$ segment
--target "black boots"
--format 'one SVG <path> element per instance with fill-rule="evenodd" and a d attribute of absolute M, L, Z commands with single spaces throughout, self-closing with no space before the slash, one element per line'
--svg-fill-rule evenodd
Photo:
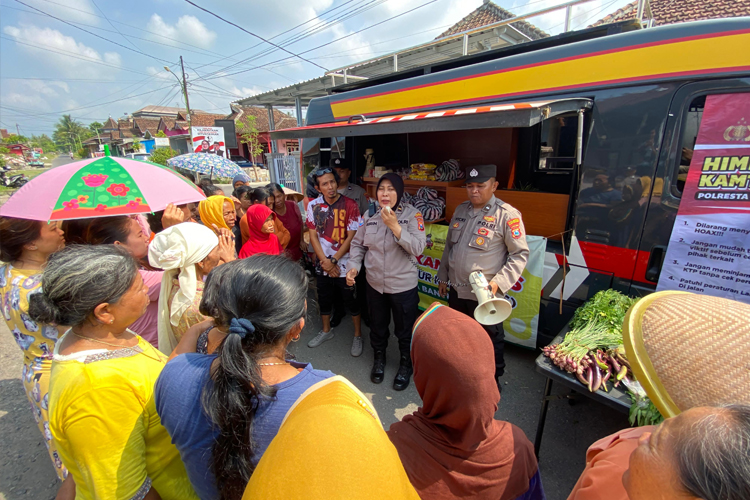
<path fill-rule="evenodd" d="M 412 363 L 409 354 L 402 354 L 401 356 L 399 369 L 393 383 L 394 390 L 401 391 L 407 388 L 409 384 L 411 376 L 413 372 Z"/>
<path fill-rule="evenodd" d="M 384 372 L 386 360 L 385 351 L 381 350 L 374 350 L 374 361 L 371 373 L 371 381 L 376 384 L 380 384 L 384 378 Z"/>

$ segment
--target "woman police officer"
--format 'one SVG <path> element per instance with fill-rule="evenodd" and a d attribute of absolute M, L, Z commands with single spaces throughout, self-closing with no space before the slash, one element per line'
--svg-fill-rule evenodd
<path fill-rule="evenodd" d="M 374 362 L 370 379 L 375 383 L 381 383 L 384 377 L 385 364 L 391 312 L 394 318 L 395 331 L 400 351 L 400 366 L 393 385 L 395 390 L 403 390 L 408 386 L 412 372 L 410 353 L 411 329 L 418 315 L 418 271 L 414 256 L 421 255 L 426 243 L 424 221 L 421 213 L 415 208 L 403 202 L 404 183 L 398 174 L 389 173 L 380 178 L 377 187 L 377 199 L 381 209 L 374 214 L 372 208 L 364 219 L 364 224 L 359 229 L 351 244 L 346 284 L 352 286 L 364 260 L 367 271 L 367 297 L 370 310 L 371 345 L 374 350 Z"/>

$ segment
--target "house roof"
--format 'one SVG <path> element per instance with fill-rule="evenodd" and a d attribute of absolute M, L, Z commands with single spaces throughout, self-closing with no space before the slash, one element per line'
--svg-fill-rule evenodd
<path fill-rule="evenodd" d="M 0 129 L 0 138 L 4 139 L 8 137 L 9 137 L 10 134 L 8 133 L 7 129 Z"/>
<path fill-rule="evenodd" d="M 516 17 L 513 13 L 502 8 L 488 0 L 484 0 L 482 5 L 466 16 L 447 30 L 436 37 L 436 40 L 452 35 L 498 22 Z M 518 21 L 510 25 L 533 40 L 548 37 L 547 33 L 532 24 L 525 21 Z"/>
<path fill-rule="evenodd" d="M 118 125 L 116 121 L 111 117 L 110 116 L 103 126 L 102 129 L 117 129 Z"/>
<path fill-rule="evenodd" d="M 259 132 L 266 132 L 270 131 L 267 108 L 255 106 L 248 106 L 232 105 L 232 113 L 225 118 L 231 119 L 236 122 L 244 116 L 249 115 L 256 117 L 255 126 Z M 275 130 L 279 130 L 289 128 L 297 127 L 297 119 L 279 110 L 274 108 L 274 125 Z"/>
<path fill-rule="evenodd" d="M 141 133 L 145 133 L 147 130 L 153 135 L 157 132 L 160 121 L 160 118 L 134 118 L 134 128 L 137 127 Z"/>
<path fill-rule="evenodd" d="M 750 16 L 750 0 L 649 0 L 651 13 L 656 25 L 663 25 L 702 20 L 746 16 Z M 638 1 L 634 1 L 594 23 L 592 27 L 636 18 Z"/>
<path fill-rule="evenodd" d="M 220 120 L 226 118 L 226 114 L 197 114 L 193 113 L 191 116 L 191 122 L 192 126 L 214 127 L 214 121 L 218 119 Z"/>
<path fill-rule="evenodd" d="M 165 117 L 161 117 L 159 123 L 158 128 L 161 130 L 170 130 L 174 127 L 176 119 Z"/>

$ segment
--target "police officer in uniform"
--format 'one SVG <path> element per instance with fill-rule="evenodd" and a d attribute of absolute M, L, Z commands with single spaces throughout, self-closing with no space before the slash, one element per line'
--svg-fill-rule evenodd
<path fill-rule="evenodd" d="M 468 200 L 457 207 L 450 222 L 448 234 L 437 277 L 439 281 L 439 293 L 443 296 L 448 295 L 449 306 L 473 318 L 478 302 L 469 283 L 469 274 L 474 271 L 481 271 L 488 281 L 494 293 L 501 297 L 516 283 L 526 265 L 529 254 L 522 217 L 519 210 L 493 196 L 499 185 L 495 178 L 497 167 L 493 165 L 480 165 L 467 168 L 466 185 Z M 495 378 L 502 376 L 505 365 L 503 356 L 504 342 L 503 324 L 483 326 L 493 341 L 496 367 Z"/>
<path fill-rule="evenodd" d="M 418 316 L 418 270 L 415 256 L 422 255 L 426 242 L 424 221 L 421 213 L 411 205 L 401 202 L 404 190 L 403 180 L 398 174 L 388 173 L 381 178 L 377 187 L 377 195 L 381 210 L 372 210 L 365 216 L 363 225 L 358 230 L 351 244 L 347 276 L 347 284 L 352 287 L 364 260 L 367 268 L 366 293 L 371 315 L 370 338 L 374 353 L 374 361 L 370 379 L 375 383 L 382 383 L 384 376 L 389 330 L 392 313 L 400 351 L 400 366 L 393 383 L 394 390 L 404 390 L 408 385 L 413 371 L 410 357 L 411 329 Z"/>
<path fill-rule="evenodd" d="M 330 161 L 330 167 L 334 168 L 339 176 L 340 180 L 338 190 L 339 193 L 355 201 L 359 208 L 361 217 L 367 212 L 369 207 L 369 200 L 364 189 L 359 185 L 350 183 L 351 170 L 349 165 L 341 158 L 335 158 Z"/>

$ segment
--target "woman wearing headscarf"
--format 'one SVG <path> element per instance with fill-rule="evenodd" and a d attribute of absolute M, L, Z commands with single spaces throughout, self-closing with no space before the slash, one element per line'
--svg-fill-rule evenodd
<path fill-rule="evenodd" d="M 419 498 L 405 473 L 397 452 L 386 436 L 375 409 L 364 395 L 344 377 L 336 376 L 322 381 L 311 387 L 297 400 L 286 416 L 278 433 L 261 459 L 245 490 L 242 500 L 260 499 L 321 500 L 337 499 L 360 500 L 388 498 L 394 500 L 415 500 Z M 310 466 L 311 457 L 315 457 L 315 468 Z"/>
<path fill-rule="evenodd" d="M 421 213 L 415 208 L 403 202 L 404 185 L 400 175 L 387 172 L 378 182 L 376 192 L 380 210 L 366 215 L 351 244 L 346 278 L 348 286 L 353 286 L 364 261 L 367 272 L 366 277 L 367 283 L 366 290 L 370 314 L 371 345 L 374 351 L 374 361 L 371 373 L 372 382 L 381 383 L 384 377 L 391 313 L 394 321 L 394 333 L 398 340 L 401 355 L 399 369 L 393 383 L 394 390 L 403 390 L 408 386 L 412 372 L 412 366 L 410 354 L 411 329 L 418 315 L 419 298 L 417 289 L 418 275 L 416 256 L 421 255 L 426 243 L 424 221 Z"/>
<path fill-rule="evenodd" d="M 750 347 L 746 340 L 750 334 L 750 305 L 727 299 L 678 291 L 665 291 L 651 294 L 639 300 L 627 313 L 623 325 L 623 337 L 626 356 L 635 377 L 659 411 L 667 420 L 658 426 L 647 426 L 625 429 L 595 442 L 587 451 L 585 467 L 568 500 L 636 500 L 656 498 L 750 499 L 750 478 L 747 474 L 750 451 L 747 438 L 723 440 L 738 428 L 714 427 L 708 438 L 700 428 L 703 417 L 720 422 L 724 419 L 736 420 L 737 412 L 720 406 L 731 404 L 750 404 L 749 377 L 746 360 L 750 357 Z M 738 363 L 723 364 L 714 362 L 729 352 Z M 691 446 L 690 442 L 679 438 L 692 435 L 693 452 L 675 453 L 678 448 L 685 450 Z M 731 447 L 733 440 L 735 445 L 744 441 L 739 461 Z M 678 463 L 672 457 L 677 455 L 690 461 Z M 685 436 L 680 429 L 689 429 Z M 628 480 L 622 476 L 627 470 Z"/>
<path fill-rule="evenodd" d="M 156 409 L 180 453 L 194 487 L 203 500 L 222 498 L 232 500 L 241 498 L 248 481 L 263 453 L 275 436 L 287 411 L 305 390 L 333 373 L 314 369 L 309 365 L 288 360 L 287 347 L 291 342 L 299 340 L 306 318 L 307 276 L 299 265 L 282 256 L 257 255 L 252 258 L 239 260 L 223 265 L 212 273 L 221 272 L 221 286 L 214 290 L 219 294 L 210 303 L 216 326 L 227 333 L 214 354 L 180 354 L 167 364 L 156 385 Z"/>
<path fill-rule="evenodd" d="M 236 213 L 234 201 L 230 197 L 219 195 L 213 195 L 199 202 L 199 210 L 201 223 L 218 234 L 222 228 L 230 232 L 235 225 L 236 219 Z"/>
<path fill-rule="evenodd" d="M 409 477 L 422 499 L 452 499 L 458 497 L 493 500 L 545 499 L 532 444 L 521 429 L 510 423 L 494 419 L 500 395 L 494 378 L 495 364 L 492 343 L 483 328 L 474 319 L 435 302 L 418 320 L 414 328 L 411 352 L 414 365 L 414 383 L 424 404 L 416 411 L 391 426 L 387 434 L 397 449 Z"/>
<path fill-rule="evenodd" d="M 157 234 L 149 248 L 149 259 L 152 265 L 164 269 L 159 297 L 158 323 L 159 347 L 163 353 L 169 355 L 189 327 L 206 319 L 199 311 L 199 305 L 202 297 L 204 277 L 221 262 L 234 260 L 234 249 L 230 237 L 225 235 L 218 236 L 205 226 L 188 222 L 173 226 Z"/>
<path fill-rule="evenodd" d="M 248 210 L 246 214 L 249 232 L 249 238 L 240 251 L 239 258 L 246 258 L 256 254 L 263 253 L 271 255 L 277 255 L 281 253 L 282 249 L 278 239 L 274 233 L 274 216 L 272 210 L 265 205 L 257 204 L 251 206 Z"/>
<path fill-rule="evenodd" d="M 128 328 L 144 311 L 149 302 L 148 291 L 139 273 L 136 261 L 125 249 L 112 245 L 75 245 L 51 255 L 42 278 L 42 290 L 29 298 L 29 314 L 34 321 L 71 326 L 55 345 L 49 394 L 49 418 L 50 430 L 61 460 L 75 480 L 75 498 L 80 500 L 111 499 L 197 499 L 177 450 L 159 419 L 154 403 L 154 385 L 168 358 Z"/>
<path fill-rule="evenodd" d="M 250 195 L 251 205 L 261 204 L 267 206 L 272 209 L 274 202 L 274 198 L 268 189 L 264 188 L 255 188 Z M 290 233 L 274 212 L 274 232 L 282 248 L 282 250 L 286 248 L 290 241 Z M 243 246 L 246 243 L 250 235 L 247 216 L 243 216 L 239 223 Z"/>

